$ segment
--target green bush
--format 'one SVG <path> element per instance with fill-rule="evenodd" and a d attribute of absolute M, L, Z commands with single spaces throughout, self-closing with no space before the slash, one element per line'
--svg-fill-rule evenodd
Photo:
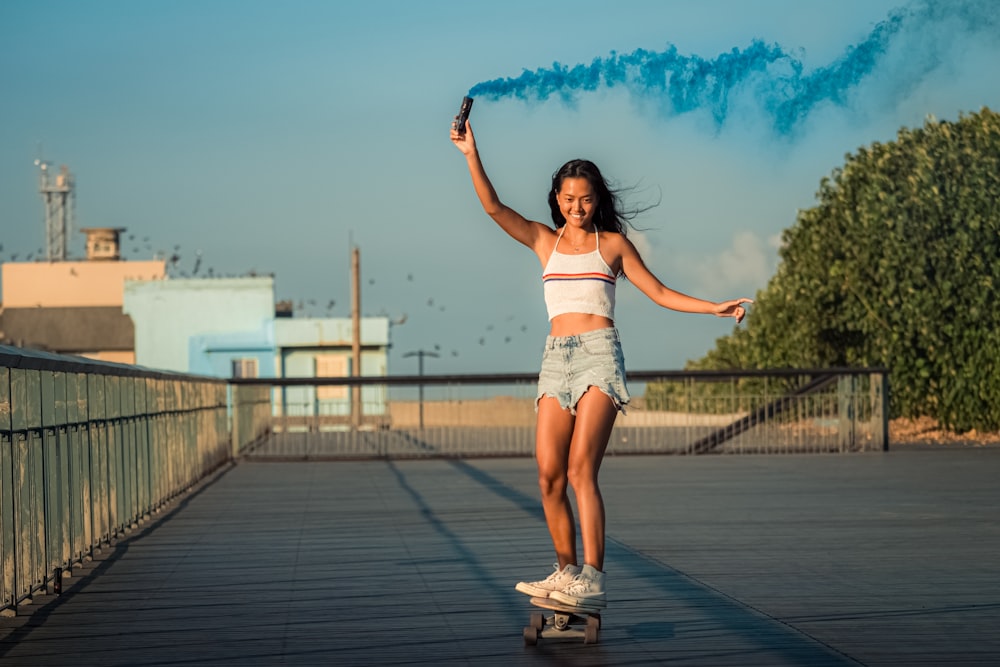
<path fill-rule="evenodd" d="M 778 270 L 756 299 L 745 327 L 717 341 L 716 348 L 688 367 L 702 369 L 857 366 L 884 366 L 890 370 L 891 416 L 936 418 L 944 428 L 955 431 L 1000 430 L 1000 308 L 996 291 L 1000 278 L 1000 115 L 986 108 L 952 122 L 928 120 L 922 128 L 901 130 L 894 142 L 872 144 L 847 157 L 846 164 L 821 181 L 817 206 L 799 212 L 795 225 L 784 232 Z"/>

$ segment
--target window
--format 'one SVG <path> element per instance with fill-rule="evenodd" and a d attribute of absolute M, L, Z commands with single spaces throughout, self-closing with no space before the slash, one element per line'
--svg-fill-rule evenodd
<path fill-rule="evenodd" d="M 238 358 L 231 361 L 232 375 L 233 378 L 254 378 L 258 377 L 258 360 L 255 358 Z"/>
<path fill-rule="evenodd" d="M 348 375 L 348 357 L 344 355 L 325 354 L 315 356 L 316 377 L 343 377 Z M 326 385 L 317 387 L 317 400 L 348 400 L 348 387 L 344 385 Z"/>

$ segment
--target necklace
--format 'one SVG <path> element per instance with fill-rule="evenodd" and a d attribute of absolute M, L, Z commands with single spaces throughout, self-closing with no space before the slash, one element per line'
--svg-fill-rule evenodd
<path fill-rule="evenodd" d="M 585 232 L 585 236 L 580 240 L 578 242 L 574 242 L 567 238 L 563 237 L 570 245 L 574 253 L 580 253 L 584 244 L 588 242 L 590 235 L 594 232 Z"/>

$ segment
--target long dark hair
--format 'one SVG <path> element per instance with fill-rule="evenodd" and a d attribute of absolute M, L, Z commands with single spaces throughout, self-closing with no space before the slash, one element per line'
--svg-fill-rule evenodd
<path fill-rule="evenodd" d="M 596 165 L 589 160 L 575 159 L 569 161 L 553 174 L 552 183 L 548 196 L 552 220 L 557 229 L 563 227 L 566 221 L 560 210 L 557 197 L 564 180 L 568 178 L 584 178 L 589 182 L 597 198 L 597 206 L 593 219 L 594 225 L 598 230 L 616 232 L 626 236 L 628 227 L 632 226 L 631 219 L 649 207 L 637 209 L 625 209 L 620 194 L 621 190 L 612 189 Z"/>

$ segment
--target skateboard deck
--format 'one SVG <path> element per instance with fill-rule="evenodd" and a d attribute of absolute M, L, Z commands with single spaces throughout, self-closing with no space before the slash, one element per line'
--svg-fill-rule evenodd
<path fill-rule="evenodd" d="M 541 638 L 582 638 L 585 644 L 598 644 L 601 625 L 601 609 L 584 607 L 576 607 L 562 604 L 547 598 L 531 597 L 530 602 L 533 606 L 550 611 L 550 616 L 536 611 L 530 615 L 529 625 L 524 628 L 523 633 L 525 644 L 531 646 L 536 645 Z"/>

